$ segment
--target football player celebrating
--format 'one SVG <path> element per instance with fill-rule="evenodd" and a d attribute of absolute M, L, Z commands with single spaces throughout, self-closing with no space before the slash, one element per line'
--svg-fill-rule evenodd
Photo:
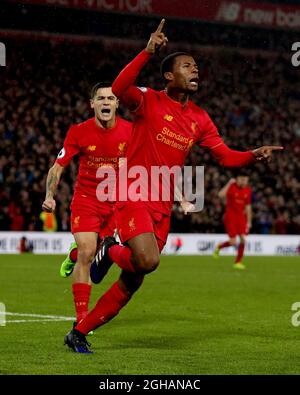
<path fill-rule="evenodd" d="M 60 272 L 63 277 L 69 276 L 73 270 L 73 284 L 72 288 L 76 312 L 76 323 L 81 321 L 87 314 L 91 289 L 90 278 L 90 264 L 96 253 L 98 234 L 102 237 L 113 235 L 115 227 L 113 216 L 115 202 L 111 200 L 103 201 L 96 194 L 98 185 L 102 179 L 97 177 L 97 171 L 100 167 L 118 169 L 119 163 L 119 158 L 124 157 L 132 129 L 132 124 L 116 115 L 116 111 L 118 107 L 118 99 L 112 92 L 111 83 L 98 83 L 92 89 L 90 103 L 91 107 L 94 111 L 94 116 L 86 121 L 70 127 L 63 146 L 54 164 L 50 169 L 47 176 L 46 197 L 42 206 L 45 211 L 51 212 L 55 210 L 56 203 L 54 199 L 60 179 L 64 169 L 75 155 L 79 155 L 80 162 L 78 174 L 71 206 L 71 228 L 76 244 L 71 245 L 70 252 L 67 259 L 62 264 Z"/>
<path fill-rule="evenodd" d="M 246 152 L 235 151 L 226 146 L 209 116 L 204 110 L 190 101 L 190 96 L 197 91 L 199 82 L 198 67 L 193 57 L 186 53 L 175 53 L 168 56 L 162 61 L 161 72 L 166 84 L 166 90 L 158 91 L 148 88 L 139 89 L 135 84 L 136 78 L 155 52 L 167 45 L 167 38 L 162 31 L 165 21 L 162 20 L 155 32 L 151 36 L 146 48 L 130 63 L 122 70 L 112 85 L 113 93 L 128 106 L 134 116 L 132 139 L 127 151 L 127 160 L 128 172 L 137 166 L 143 167 L 149 176 L 153 166 L 171 169 L 174 165 L 182 166 L 191 148 L 195 144 L 208 148 L 222 166 L 240 167 L 262 159 L 270 160 L 273 150 L 279 150 L 283 147 L 266 146 Z M 122 270 L 121 276 L 99 300 L 94 308 L 72 331 L 75 340 L 78 335 L 85 336 L 90 331 L 106 323 L 118 314 L 141 285 L 145 275 L 155 270 L 159 264 L 161 251 L 166 242 L 169 230 L 171 210 L 173 205 L 174 183 L 170 183 L 170 200 L 160 199 L 137 200 L 129 197 L 126 201 L 116 200 L 116 220 L 118 232 L 123 245 L 119 245 L 112 237 L 105 238 L 91 267 L 91 278 L 93 282 L 100 282 L 109 267 L 114 261 Z M 128 194 L 132 191 L 135 180 L 129 177 L 126 181 Z M 149 186 L 149 178 L 145 177 L 141 190 L 146 191 Z M 158 191 L 162 191 L 162 183 L 156 186 Z"/>

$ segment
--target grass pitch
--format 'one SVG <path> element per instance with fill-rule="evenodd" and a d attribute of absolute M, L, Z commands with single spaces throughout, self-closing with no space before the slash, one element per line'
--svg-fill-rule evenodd
<path fill-rule="evenodd" d="M 97 330 L 94 336 L 87 339 L 92 343 L 93 355 L 77 355 L 63 345 L 64 335 L 71 329 L 72 321 L 45 321 L 47 317 L 36 317 L 8 315 L 6 326 L 0 326 L 0 374 L 75 374 L 79 375 L 134 374 L 300 374 L 300 327 L 294 327 L 291 323 L 292 312 L 291 307 L 294 302 L 300 301 L 300 257 L 249 257 L 245 259 L 246 271 L 233 271 L 232 266 L 232 257 L 221 257 L 217 262 L 208 257 L 162 257 L 161 264 L 157 271 L 148 275 L 141 289 L 115 319 Z M 58 272 L 63 256 L 23 255 L 0 255 L 0 302 L 5 303 L 7 312 L 74 317 L 70 279 L 60 279 Z M 113 267 L 103 282 L 93 288 L 90 307 L 118 276 L 118 267 Z"/>

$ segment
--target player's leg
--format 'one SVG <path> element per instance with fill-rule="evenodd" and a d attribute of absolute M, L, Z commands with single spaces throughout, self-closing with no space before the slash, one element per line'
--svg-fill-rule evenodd
<path fill-rule="evenodd" d="M 213 257 L 216 258 L 220 257 L 219 256 L 220 251 L 224 248 L 231 247 L 236 245 L 236 237 L 234 236 L 230 236 L 229 234 L 229 239 L 226 241 L 218 244 L 213 253 Z"/>
<path fill-rule="evenodd" d="M 75 329 L 85 336 L 91 331 L 101 326 L 109 321 L 118 314 L 121 309 L 128 303 L 134 293 L 139 289 L 142 284 L 144 277 L 144 273 L 132 272 L 122 270 L 119 280 L 99 299 L 94 309 L 90 311 L 86 318 L 77 325 Z M 135 259 L 140 260 L 145 266 L 143 270 L 152 271 L 157 267 L 157 261 L 154 262 L 155 258 L 159 260 L 159 253 L 164 247 L 169 229 L 169 217 L 163 217 L 158 226 L 155 226 L 155 230 L 158 237 L 156 240 L 155 246 L 157 249 L 152 246 L 153 249 L 152 256 L 153 261 L 150 262 L 145 259 L 143 255 L 139 252 L 141 247 L 145 248 L 149 247 L 153 240 L 149 237 L 138 236 L 129 241 L 135 251 L 138 251 L 133 259 L 133 265 L 135 265 Z M 158 257 L 155 255 L 158 251 Z"/>
<path fill-rule="evenodd" d="M 97 284 L 101 282 L 104 277 L 107 273 L 113 262 L 108 256 L 104 259 L 102 259 L 102 255 L 109 246 L 117 244 L 115 237 L 116 231 L 116 224 L 114 212 L 114 208 L 110 208 L 110 210 L 105 212 L 103 216 L 102 214 L 101 228 L 99 232 L 99 245 L 97 245 L 97 253 L 92 263 L 90 270 L 90 276 L 93 283 Z M 102 245 L 105 238 L 105 246 Z M 101 267 L 98 265 L 101 259 Z"/>
<path fill-rule="evenodd" d="M 120 210 L 116 207 L 116 221 L 119 234 L 122 241 L 127 243 L 127 246 L 114 245 L 109 250 L 109 255 L 112 261 L 113 261 L 125 271 L 134 272 L 145 274 L 149 273 L 155 270 L 159 264 L 159 258 L 160 254 L 155 233 L 155 218 L 147 205 L 131 202 Z"/>
<path fill-rule="evenodd" d="M 60 276 L 64 278 L 65 278 L 71 275 L 75 266 L 77 260 L 78 254 L 77 242 L 72 242 L 69 248 L 68 254 L 64 261 L 62 263 L 60 269 Z"/>
<path fill-rule="evenodd" d="M 94 308 L 89 313 L 86 318 L 79 323 L 75 328 L 75 330 L 86 336 L 89 332 L 94 330 L 108 322 L 117 315 L 122 308 L 128 303 L 132 296 L 139 288 L 142 284 L 144 276 L 141 274 L 122 271 L 119 279 L 112 286 L 97 302 Z"/>
<path fill-rule="evenodd" d="M 99 241 L 103 237 L 109 235 L 113 235 L 114 231 L 115 225 L 111 219 L 112 214 L 112 210 L 100 210 L 96 217 L 91 211 L 88 216 L 86 212 L 85 214 L 82 226 L 84 230 L 88 227 L 99 230 L 96 247 L 96 251 L 98 248 Z M 92 353 L 89 347 L 90 345 L 87 341 L 85 335 L 81 332 L 77 331 L 75 328 L 78 323 L 86 320 L 77 318 L 77 322 L 75 322 L 73 328 L 65 337 L 65 344 L 66 344 L 77 353 Z M 82 307 L 87 307 L 80 313 L 86 318 L 88 314 L 88 306 L 87 302 L 89 301 L 90 289 L 90 284 L 78 283 L 79 285 L 73 285 L 73 292 L 75 286 L 80 292 L 77 296 L 77 300 Z M 93 238 L 90 247 L 92 248 L 82 248 L 83 254 L 81 254 L 81 258 L 86 258 L 90 255 L 95 256 L 93 244 L 95 246 Z M 78 249 L 72 251 L 74 261 L 78 261 Z M 94 332 L 89 330 L 87 334 L 91 334 Z M 79 281 L 80 279 L 82 274 L 79 273 Z M 89 219 L 89 223 L 85 222 Z M 88 322 L 89 325 L 90 320 Z M 74 299 L 75 301 L 75 294 Z"/>
<path fill-rule="evenodd" d="M 160 214 L 159 219 L 153 222 L 156 238 L 153 244 L 153 238 L 148 235 L 144 238 L 142 233 L 130 240 L 132 247 L 135 251 L 135 257 L 133 257 L 133 252 L 131 252 L 132 265 L 140 264 L 134 260 L 137 259 L 143 266 L 142 273 L 123 270 L 119 279 L 98 301 L 94 309 L 90 311 L 86 318 L 83 320 L 68 334 L 69 338 L 64 341 L 76 352 L 87 352 L 84 350 L 88 349 L 85 336 L 91 331 L 101 326 L 116 316 L 119 312 L 128 302 L 141 285 L 144 277 L 143 271 L 148 272 L 152 271 L 157 267 L 159 259 L 159 253 L 163 248 L 165 244 L 169 230 L 170 220 L 169 216 L 164 216 Z M 146 259 L 140 251 L 149 248 L 152 258 L 151 260 Z M 83 351 L 77 351 L 75 342 L 79 339 Z M 123 247 L 127 252 L 128 247 Z"/>
<path fill-rule="evenodd" d="M 113 237 L 106 237 L 101 243 L 99 251 L 91 265 L 90 275 L 93 282 L 97 284 L 101 282 L 114 261 L 122 270 L 133 273 L 139 273 L 146 274 L 155 270 L 159 263 L 159 251 L 155 237 L 154 232 L 148 232 L 146 233 L 142 233 L 132 238 L 126 242 L 126 245 L 119 245 Z"/>
<path fill-rule="evenodd" d="M 91 291 L 90 274 L 90 265 L 96 252 L 98 234 L 95 232 L 77 232 L 73 234 L 78 247 L 78 253 L 77 262 L 73 271 L 73 283 L 72 288 L 73 294 L 76 313 L 76 321 L 78 322 L 83 319 L 88 313 L 88 305 Z"/>
<path fill-rule="evenodd" d="M 88 218 L 93 219 L 91 223 L 93 231 L 98 225 L 95 226 L 95 223 L 99 224 L 100 228 L 98 233 L 98 237 L 96 251 L 98 251 L 100 246 L 101 240 L 108 236 L 113 236 L 115 232 L 116 226 L 114 218 L 113 211 L 112 207 L 108 206 L 108 207 L 105 206 L 101 208 L 99 206 L 99 212 L 97 216 L 91 214 L 85 218 L 87 220 Z M 62 264 L 60 272 L 62 277 L 69 276 L 72 272 L 74 268 L 78 258 L 78 253 L 77 242 L 71 244 L 68 256 Z M 103 274 L 103 278 L 108 270 L 108 266 L 107 271 Z M 66 274 L 66 267 L 68 268 L 68 272 Z"/>
<path fill-rule="evenodd" d="M 65 338 L 65 343 L 76 352 L 81 353 L 91 353 L 89 348 L 90 344 L 86 341 L 86 335 L 90 332 L 103 325 L 108 322 L 117 315 L 122 308 L 126 305 L 136 291 L 142 284 L 144 275 L 122 271 L 121 275 L 118 281 L 114 283 L 110 289 L 99 299 L 96 305 L 89 313 L 85 319 L 80 322 L 77 326 L 68 333 Z"/>
<path fill-rule="evenodd" d="M 241 234 L 239 235 L 240 241 L 238 248 L 238 252 L 235 261 L 234 268 L 241 269 L 245 269 L 245 265 L 242 262 L 244 254 L 246 239 L 244 234 Z"/>
<path fill-rule="evenodd" d="M 158 267 L 160 260 L 160 253 L 156 238 L 154 232 L 149 232 L 147 233 L 143 233 L 132 238 L 133 239 L 128 240 L 128 244 L 132 252 L 132 261 L 135 272 L 145 274 L 149 273 L 153 271 Z"/>
<path fill-rule="evenodd" d="M 145 205 L 131 203 L 124 206 L 121 211 L 116 210 L 116 221 L 119 234 L 122 242 L 127 244 L 122 246 L 117 243 L 114 238 L 105 238 L 101 244 L 100 249 L 93 262 L 91 268 L 91 278 L 94 283 L 99 283 L 102 279 L 110 266 L 114 262 L 123 270 L 130 272 L 145 274 L 155 270 L 159 263 L 159 250 L 154 232 L 154 220 Z"/>
<path fill-rule="evenodd" d="M 97 213 L 99 215 L 95 215 L 95 210 L 87 212 L 84 213 L 85 223 L 89 218 L 93 218 L 92 223 L 93 223 L 92 230 L 96 229 L 95 228 L 95 222 L 100 224 L 102 226 L 99 230 L 99 239 L 98 241 L 102 239 L 106 236 L 112 236 L 116 227 L 113 218 L 113 211 L 110 207 L 107 209 L 102 209 L 101 216 Z M 70 246 L 68 254 L 66 258 L 63 262 L 60 269 L 60 275 L 65 278 L 69 276 L 72 273 L 78 258 L 78 247 L 76 242 L 72 242 Z M 85 229 L 89 229 L 88 228 L 85 224 Z"/>
<path fill-rule="evenodd" d="M 160 254 L 166 242 L 170 225 L 170 217 L 159 213 L 153 213 L 150 215 L 148 211 L 144 211 L 139 214 L 137 210 L 136 215 L 136 219 L 135 236 L 130 237 L 130 233 L 122 232 L 121 237 L 125 238 L 127 246 L 121 246 L 117 244 L 111 246 L 108 251 L 108 254 L 111 260 L 124 270 L 133 273 L 147 274 L 153 271 L 158 267 L 160 260 Z"/>
<path fill-rule="evenodd" d="M 235 218 L 226 214 L 224 216 L 224 227 L 226 232 L 228 236 L 228 240 L 218 244 L 213 253 L 213 258 L 218 258 L 219 256 L 220 251 L 224 248 L 233 247 L 231 246 L 236 246 L 236 237 L 238 233 L 238 231 Z"/>
<path fill-rule="evenodd" d="M 228 235 L 228 240 L 218 244 L 217 245 L 213 253 L 213 258 L 218 258 L 221 250 L 228 247 L 235 246 L 236 244 L 236 238 L 237 232 L 234 219 L 229 217 L 226 214 L 224 217 L 224 226 L 225 230 Z"/>
<path fill-rule="evenodd" d="M 84 198 L 81 196 L 74 196 L 71 207 L 71 230 L 78 248 L 77 251 L 77 262 L 73 271 L 72 282 L 72 288 L 76 313 L 76 320 L 77 322 L 85 317 L 88 312 L 88 306 L 91 290 L 91 285 L 89 273 L 91 262 L 95 254 L 97 245 L 98 232 L 101 227 L 102 216 L 99 212 L 99 203 L 96 199 L 88 198 Z"/>
<path fill-rule="evenodd" d="M 98 233 L 94 232 L 79 232 L 74 234 L 74 238 L 77 245 L 77 263 L 73 271 L 73 282 L 80 282 L 89 283 L 90 281 L 89 272 L 90 264 L 94 257 L 96 252 L 97 245 Z"/>

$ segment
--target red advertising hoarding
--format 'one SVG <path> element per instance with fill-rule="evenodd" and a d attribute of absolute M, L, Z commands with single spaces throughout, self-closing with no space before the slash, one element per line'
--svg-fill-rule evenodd
<path fill-rule="evenodd" d="M 203 20 L 229 23 L 230 24 L 259 26 L 263 27 L 285 29 L 300 30 L 300 6 L 272 4 L 268 3 L 262 3 L 220 0 L 119 0 L 18 0 L 18 3 L 37 4 L 41 4 L 51 6 L 75 8 L 107 12 L 131 13 L 145 15 L 151 15 Z"/>

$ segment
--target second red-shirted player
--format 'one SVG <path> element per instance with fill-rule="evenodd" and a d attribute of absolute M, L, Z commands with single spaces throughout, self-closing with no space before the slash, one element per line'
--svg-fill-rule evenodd
<path fill-rule="evenodd" d="M 233 268 L 240 269 L 246 269 L 242 261 L 244 254 L 246 236 L 249 232 L 252 225 L 251 192 L 251 189 L 248 184 L 249 179 L 248 175 L 240 171 L 235 179 L 231 179 L 219 192 L 219 197 L 226 200 L 226 208 L 224 216 L 224 224 L 226 232 L 229 236 L 229 240 L 219 244 L 216 248 L 213 255 L 216 259 L 219 255 L 220 250 L 227 247 L 236 246 L 236 237 L 239 236 L 240 240 L 238 247 L 238 251 Z"/>
<path fill-rule="evenodd" d="M 90 104 L 96 115 L 84 122 L 71 126 L 67 134 L 63 147 L 48 174 L 46 198 L 43 204 L 43 209 L 50 212 L 54 210 L 56 205 L 54 198 L 63 170 L 75 155 L 79 155 L 79 168 L 73 197 L 71 205 L 71 230 L 76 242 L 70 254 L 70 267 L 62 266 L 60 271 L 62 276 L 66 277 L 73 271 L 73 284 L 72 288 L 76 313 L 76 322 L 80 322 L 88 313 L 88 305 L 91 291 L 90 278 L 90 264 L 96 252 L 98 236 L 102 237 L 113 235 L 116 226 L 113 214 L 115 202 L 113 198 L 106 200 L 108 193 L 101 196 L 97 192 L 98 185 L 103 179 L 97 175 L 98 169 L 113 169 L 118 172 L 119 164 L 119 159 L 124 157 L 125 155 L 132 129 L 132 124 L 116 115 L 118 100 L 112 92 L 110 83 L 98 83 L 92 88 Z"/>

